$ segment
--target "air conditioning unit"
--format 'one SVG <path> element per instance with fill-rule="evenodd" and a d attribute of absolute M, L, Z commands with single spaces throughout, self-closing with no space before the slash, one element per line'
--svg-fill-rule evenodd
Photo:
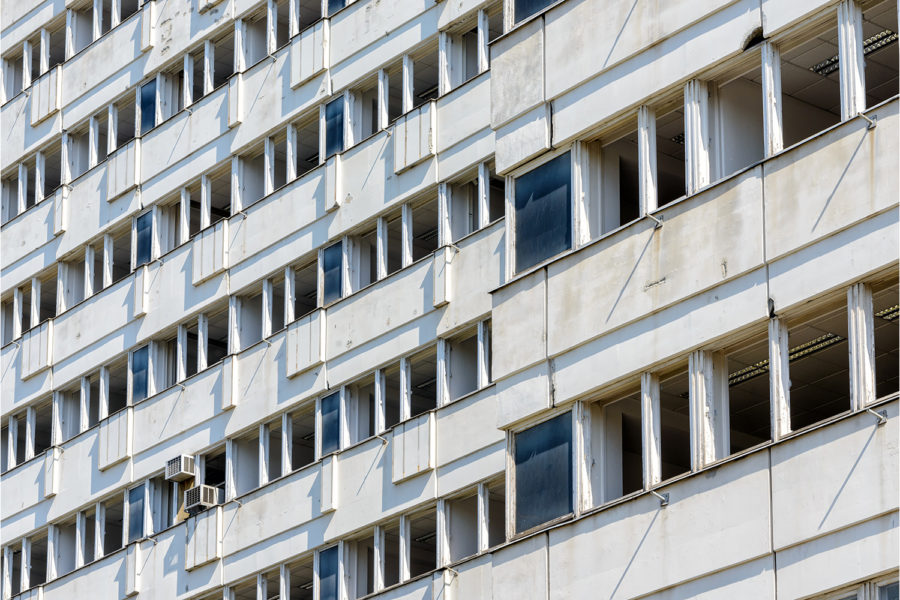
<path fill-rule="evenodd" d="M 169 460 L 166 464 L 165 479 L 172 481 L 182 481 L 194 477 L 195 463 L 194 457 L 190 455 L 180 455 L 177 457 Z"/>
<path fill-rule="evenodd" d="M 213 486 L 205 485 L 201 485 L 188 489 L 184 494 L 185 510 L 193 512 L 206 509 L 215 506 L 224 502 L 224 489 Z"/>

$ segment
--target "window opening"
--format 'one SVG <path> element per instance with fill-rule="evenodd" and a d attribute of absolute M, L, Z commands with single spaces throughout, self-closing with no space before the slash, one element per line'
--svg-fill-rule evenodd
<path fill-rule="evenodd" d="M 797 430 L 850 409 L 850 391 L 847 319 L 847 308 L 844 302 L 840 307 L 789 327 L 788 336 L 789 344 L 790 396 L 791 430 Z"/>
<path fill-rule="evenodd" d="M 22 292 L 22 304 L 21 308 L 22 332 L 26 332 L 32 327 L 31 308 L 31 295 L 32 289 L 30 285 L 26 285 L 21 288 Z"/>
<path fill-rule="evenodd" d="M 208 339 L 207 348 L 207 367 L 212 366 L 223 360 L 228 353 L 228 340 L 229 336 L 228 315 L 228 311 L 224 310 L 217 313 L 210 315 L 207 322 Z"/>
<path fill-rule="evenodd" d="M 158 233 L 159 245 L 159 251 L 161 256 L 176 248 L 180 243 L 180 201 L 175 201 L 168 204 L 159 205 L 157 214 L 159 231 Z"/>
<path fill-rule="evenodd" d="M 296 171 L 298 177 L 302 176 L 319 165 L 319 118 L 313 118 L 297 125 L 297 132 Z"/>
<path fill-rule="evenodd" d="M 352 291 L 357 291 L 375 282 L 377 278 L 377 232 L 374 228 L 363 233 L 351 236 L 351 262 L 352 266 L 351 281 Z"/>
<path fill-rule="evenodd" d="M 146 212 L 135 219 L 136 234 L 136 262 L 135 267 L 139 267 L 151 261 L 152 245 L 152 212 Z"/>
<path fill-rule="evenodd" d="M 897 349 L 900 345 L 900 322 L 898 318 L 900 314 L 900 294 L 896 283 L 887 288 L 873 293 L 876 397 L 881 398 L 898 391 L 898 365 L 900 365 L 900 354 Z"/>
<path fill-rule="evenodd" d="M 374 376 L 370 375 L 361 381 L 348 388 L 349 397 L 349 421 L 350 443 L 354 444 L 375 435 L 375 385 Z"/>
<path fill-rule="evenodd" d="M 271 334 L 282 330 L 285 326 L 284 316 L 285 310 L 284 283 L 283 278 L 271 278 L 272 303 L 271 316 Z"/>
<path fill-rule="evenodd" d="M 684 109 L 681 107 L 656 117 L 657 181 L 657 205 L 661 207 L 686 195 L 684 137 Z"/>
<path fill-rule="evenodd" d="M 102 552 L 97 552 L 95 548 L 96 515 L 93 510 L 85 511 L 84 526 L 84 534 L 83 538 L 84 544 L 84 562 L 87 564 L 101 557 Z"/>
<path fill-rule="evenodd" d="M 157 82 L 155 78 L 140 87 L 140 91 L 141 125 L 140 130 L 141 134 L 145 134 L 156 125 L 156 104 Z"/>
<path fill-rule="evenodd" d="M 436 511 L 431 507 L 426 513 L 409 517 L 410 539 L 410 554 L 409 563 L 410 577 L 413 578 L 433 570 L 437 567 L 436 536 Z"/>
<path fill-rule="evenodd" d="M 455 562 L 478 552 L 478 499 L 476 495 L 471 495 L 466 497 L 448 501 L 446 505 L 449 540 L 450 561 Z"/>
<path fill-rule="evenodd" d="M 329 17 L 339 10 L 346 6 L 346 0 L 327 0 L 327 13 Z"/>
<path fill-rule="evenodd" d="M 5 223 L 14 218 L 19 214 L 18 193 L 19 184 L 18 179 L 18 171 L 16 170 L 9 176 L 2 179 L 2 222 Z"/>
<path fill-rule="evenodd" d="M 321 427 L 321 455 L 325 455 L 340 449 L 340 392 L 335 392 L 320 399 Z"/>
<path fill-rule="evenodd" d="M 254 345 L 262 339 L 262 314 L 263 308 L 261 291 L 249 296 L 244 296 L 240 297 L 239 308 L 240 312 L 239 317 L 239 349 L 242 350 Z"/>
<path fill-rule="evenodd" d="M 98 374 L 94 374 L 89 377 L 88 388 L 88 427 L 92 427 L 99 422 L 100 407 L 100 384 Z"/>
<path fill-rule="evenodd" d="M 231 216 L 232 212 L 231 199 L 232 195 L 231 176 L 230 170 L 225 170 L 209 176 L 210 196 L 210 226 L 222 220 Z"/>
<path fill-rule="evenodd" d="M 37 201 L 36 194 L 36 160 L 33 156 L 24 161 L 25 165 L 25 173 L 26 177 L 25 182 L 25 209 L 27 210 L 35 205 Z"/>
<path fill-rule="evenodd" d="M 16 436 L 16 450 L 15 463 L 11 467 L 21 464 L 25 462 L 27 434 L 26 427 L 26 421 L 27 415 L 24 413 L 15 418 L 17 435 Z"/>
<path fill-rule="evenodd" d="M 437 98 L 438 94 L 438 68 L 439 60 L 437 47 L 427 51 L 414 59 L 413 64 L 413 108 L 420 106 L 430 100 Z"/>
<path fill-rule="evenodd" d="M 276 3 L 276 48 L 280 48 L 284 46 L 289 42 L 290 36 L 290 29 L 289 2 L 294 0 L 283 0 Z"/>
<path fill-rule="evenodd" d="M 265 196 L 265 158 L 262 151 L 258 150 L 253 156 L 241 158 L 241 198 L 243 208 L 247 208 Z"/>
<path fill-rule="evenodd" d="M 38 456 L 44 453 L 52 444 L 53 419 L 52 414 L 52 404 L 48 402 L 35 408 L 34 456 Z M 21 436 L 25 431 L 20 431 Z"/>
<path fill-rule="evenodd" d="M 149 382 L 148 378 L 149 372 L 149 346 L 145 345 L 133 351 L 131 364 L 132 374 L 132 405 L 144 399 L 148 396 L 149 388 Z"/>
<path fill-rule="evenodd" d="M 388 82 L 388 116 L 390 123 L 403 114 L 402 99 L 403 94 L 402 75 L 402 66 L 396 65 L 386 71 Z"/>
<path fill-rule="evenodd" d="M 109 383 L 108 406 L 108 415 L 112 415 L 117 412 L 124 409 L 128 405 L 127 384 L 127 361 L 123 360 L 116 364 L 109 366 Z"/>
<path fill-rule="evenodd" d="M 130 543 L 144 537 L 144 496 L 145 486 L 142 484 L 137 487 L 129 489 L 128 494 L 128 542 Z"/>
<path fill-rule="evenodd" d="M 80 431 L 80 388 L 75 388 L 59 392 L 59 421 L 61 429 L 60 436 L 62 443 L 77 435 Z"/>
<path fill-rule="evenodd" d="M 514 22 L 518 23 L 531 16 L 539 12 L 554 2 L 556 0 L 513 0 L 514 18 Z"/>
<path fill-rule="evenodd" d="M 135 121 L 136 117 L 136 111 L 135 100 L 130 96 L 116 103 L 115 107 L 116 111 L 116 144 L 115 148 L 120 148 L 128 144 L 135 137 L 136 129 Z"/>
<path fill-rule="evenodd" d="M 342 277 L 342 260 L 343 254 L 342 243 L 338 242 L 322 250 L 323 296 L 323 305 L 327 305 L 343 296 Z"/>
<path fill-rule="evenodd" d="M 452 237 L 452 241 L 455 242 L 478 229 L 479 225 L 479 202 L 477 181 L 470 181 L 459 184 L 453 184 L 449 185 L 450 199 L 450 221 Z"/>
<path fill-rule="evenodd" d="M 387 218 L 387 274 L 389 275 L 401 269 L 402 265 L 402 220 L 399 215 L 392 218 Z"/>
<path fill-rule="evenodd" d="M 491 223 L 505 216 L 505 195 L 506 187 L 505 178 L 496 175 L 492 166 L 489 171 L 489 220 Z"/>
<path fill-rule="evenodd" d="M 287 600 L 313 600 L 313 587 L 314 583 L 313 558 L 311 554 L 310 556 L 287 565 L 290 576 L 290 582 Z"/>
<path fill-rule="evenodd" d="M 516 271 L 521 271 L 571 247 L 571 179 L 570 156 L 567 152 L 518 177 L 515 184 L 515 251 Z"/>
<path fill-rule="evenodd" d="M 660 429 L 661 479 L 666 480 L 691 470 L 691 453 L 689 407 L 689 377 L 686 364 L 676 370 L 673 374 L 660 376 Z"/>
<path fill-rule="evenodd" d="M 213 78 L 213 88 L 215 89 L 226 83 L 235 72 L 234 59 L 234 35 L 231 33 L 214 43 Z"/>
<path fill-rule="evenodd" d="M 276 190 L 284 186 L 287 182 L 287 169 L 286 165 L 287 151 L 286 138 L 282 137 L 273 141 L 274 153 L 273 176 L 273 190 Z"/>
<path fill-rule="evenodd" d="M 265 12 L 244 22 L 246 23 L 244 42 L 245 62 L 246 68 L 249 68 L 267 56 L 267 18 Z"/>
<path fill-rule="evenodd" d="M 589 405 L 591 429 L 591 456 L 590 483 L 595 504 L 599 505 L 643 489 L 642 444 L 642 429 L 640 395 L 640 391 L 629 394 L 623 398 L 609 402 L 596 402 Z"/>
<path fill-rule="evenodd" d="M 281 445 L 282 435 L 280 420 L 276 420 L 268 425 L 268 454 L 266 458 L 268 480 L 270 481 L 279 478 L 282 473 L 282 449 Z"/>
<path fill-rule="evenodd" d="M 49 55 L 48 70 L 51 69 L 65 61 L 65 28 L 63 24 L 55 29 L 50 31 L 49 38 Z"/>
<path fill-rule="evenodd" d="M 325 150 L 326 158 L 343 151 L 344 149 L 344 98 L 341 96 L 325 104 Z"/>
<path fill-rule="evenodd" d="M 395 522 L 384 527 L 384 584 L 386 588 L 400 582 L 399 562 L 400 554 L 399 549 L 400 543 L 399 528 L 399 524 Z"/>
<path fill-rule="evenodd" d="M 61 152 L 57 144 L 54 149 L 45 151 L 44 162 L 44 170 L 43 175 L 44 179 L 43 194 L 43 199 L 51 197 L 61 184 Z"/>
<path fill-rule="evenodd" d="M 436 348 L 431 348 L 409 359 L 410 381 L 410 417 L 412 418 L 437 407 Z"/>
<path fill-rule="evenodd" d="M 71 9 L 72 23 L 73 50 L 75 55 L 89 45 L 93 40 L 93 6 L 88 6 L 81 10 Z"/>
<path fill-rule="evenodd" d="M 190 57 L 192 64 L 193 71 L 192 76 L 192 82 L 191 97 L 192 103 L 195 103 L 204 97 L 205 93 L 204 88 L 204 67 L 205 63 L 203 46 L 202 48 L 193 52 Z"/>
<path fill-rule="evenodd" d="M 233 441 L 234 456 L 232 462 L 234 471 L 235 489 L 236 496 L 240 496 L 260 486 L 260 474 L 259 470 L 260 458 L 259 454 L 260 448 L 258 429 L 256 432 Z"/>
<path fill-rule="evenodd" d="M 729 81 L 724 81 L 713 87 L 709 112 L 712 124 L 712 141 L 710 149 L 711 168 L 713 181 L 724 178 L 762 159 L 764 155 L 763 136 L 764 128 L 761 77 L 758 54 L 753 68 L 738 75 Z"/>
<path fill-rule="evenodd" d="M 338 577 L 339 569 L 339 546 L 334 546 L 319 552 L 318 570 L 319 590 L 319 600 L 338 600 L 339 586 L 339 581 Z"/>
<path fill-rule="evenodd" d="M 131 272 L 131 233 L 130 228 L 113 235 L 112 270 L 112 282 L 113 284 L 128 276 Z"/>
<path fill-rule="evenodd" d="M 299 4 L 299 30 L 301 32 L 318 21 L 322 18 L 322 4 L 321 0 L 298 0 Z"/>
<path fill-rule="evenodd" d="M 294 269 L 294 314 L 296 319 L 306 316 L 317 308 L 317 280 L 316 263 L 309 263 L 307 265 Z"/>
<path fill-rule="evenodd" d="M 870 107 L 898 94 L 898 54 L 897 50 L 898 16 L 896 3 L 885 1 L 863 12 L 863 50 L 865 58 L 865 72 L 867 104 Z"/>
<path fill-rule="evenodd" d="M 495 547 L 506 541 L 506 496 L 504 483 L 500 483 L 488 487 L 488 539 L 489 547 Z"/>
<path fill-rule="evenodd" d="M 424 202 L 412 208 L 412 256 L 414 262 L 433 253 L 438 248 L 438 205 L 437 198 Z"/>
<path fill-rule="evenodd" d="M 105 529 L 103 555 L 106 556 L 122 548 L 123 539 L 124 500 L 121 493 L 105 503 Z"/>
<path fill-rule="evenodd" d="M 350 541 L 346 541 L 344 545 L 345 553 L 345 567 L 348 571 L 348 596 L 352 599 L 361 598 L 370 594 L 374 593 L 374 538 L 371 532 L 365 537 Z"/>
<path fill-rule="evenodd" d="M 69 163 L 71 178 L 73 180 L 78 178 L 90 168 L 89 137 L 89 133 L 86 128 L 80 131 L 71 132 L 68 134 L 69 148 Z"/>
<path fill-rule="evenodd" d="M 54 272 L 44 277 L 41 281 L 40 285 L 39 308 L 39 324 L 56 316 L 57 300 L 57 279 L 55 269 Z"/>
<path fill-rule="evenodd" d="M 386 428 L 390 428 L 400 422 L 400 373 L 397 365 L 384 370 L 383 375 L 385 383 L 385 396 L 384 400 L 385 406 L 385 424 Z"/>
<path fill-rule="evenodd" d="M 31 545 L 29 577 L 29 585 L 31 589 L 47 582 L 47 558 L 48 540 L 46 535 L 41 535 L 30 538 Z"/>
<path fill-rule="evenodd" d="M 768 336 L 764 333 L 733 350 L 727 351 L 728 375 L 728 400 L 730 453 L 739 452 L 771 439 L 771 430 L 769 385 Z"/>
<path fill-rule="evenodd" d="M 789 147 L 814 134 L 841 121 L 840 79 L 838 56 L 838 36 L 836 20 L 831 18 L 823 31 L 796 45 L 781 49 L 781 76 L 783 139 L 784 147 Z"/>
<path fill-rule="evenodd" d="M 567 412 L 515 435 L 514 461 L 515 465 L 515 524 L 517 532 L 522 532 L 554 519 L 573 512 L 572 441 L 572 415 Z"/>
<path fill-rule="evenodd" d="M 6 87 L 5 93 L 7 101 L 19 94 L 23 88 L 23 57 L 21 54 L 17 56 L 4 59 L 4 80 Z"/>
<path fill-rule="evenodd" d="M 477 331 L 469 331 L 448 342 L 449 354 L 449 391 L 451 400 L 455 400 L 473 392 L 478 389 L 478 342 Z"/>
<path fill-rule="evenodd" d="M 2 341 L 0 341 L 0 345 L 5 345 L 9 343 L 13 340 L 14 332 L 13 326 L 14 318 L 14 310 L 15 308 L 12 299 L 4 299 L 0 305 L 0 316 L 2 316 Z"/>
<path fill-rule="evenodd" d="M 137 12 L 143 0 L 120 0 L 120 22 L 124 22 L 129 17 Z"/>
<path fill-rule="evenodd" d="M 315 413 L 313 405 L 291 413 L 291 466 L 294 471 L 315 462 Z"/>
<path fill-rule="evenodd" d="M 76 525 L 74 519 L 57 525 L 57 541 L 55 551 L 56 576 L 61 577 L 74 570 L 75 566 L 76 536 Z"/>

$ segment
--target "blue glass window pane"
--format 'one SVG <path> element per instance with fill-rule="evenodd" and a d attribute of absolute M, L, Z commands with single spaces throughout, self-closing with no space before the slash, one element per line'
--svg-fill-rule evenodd
<path fill-rule="evenodd" d="M 346 6 L 346 0 L 328 0 L 327 10 L 328 12 L 328 16 L 330 16 L 345 6 Z"/>
<path fill-rule="evenodd" d="M 569 152 L 556 158 L 517 178 L 515 182 L 515 240 L 516 270 L 521 271 L 541 262 L 571 247 L 571 169 Z"/>
<path fill-rule="evenodd" d="M 517 23 L 540 11 L 554 2 L 556 0 L 515 0 L 515 5 L 514 9 L 515 21 Z"/>
<path fill-rule="evenodd" d="M 340 393 L 336 392 L 320 400 L 321 420 L 321 438 L 322 440 L 321 451 L 323 455 L 333 452 L 339 449 L 339 441 L 340 427 L 339 423 L 340 409 Z"/>
<path fill-rule="evenodd" d="M 319 553 L 319 562 L 318 566 L 319 576 L 319 600 L 338 600 L 338 547 L 334 546 Z"/>
<path fill-rule="evenodd" d="M 142 134 L 150 130 L 155 126 L 156 107 L 156 80 L 154 79 L 141 87 L 140 95 L 141 105 L 141 119 L 140 130 Z"/>
<path fill-rule="evenodd" d="M 148 212 L 137 218 L 136 225 L 137 242 L 136 253 L 136 267 L 150 262 L 151 258 L 152 234 L 152 213 Z"/>
<path fill-rule="evenodd" d="M 143 538 L 144 496 L 144 488 L 142 486 L 129 490 L 128 500 L 129 504 L 128 521 L 128 539 L 130 542 Z"/>
<path fill-rule="evenodd" d="M 515 523 L 517 532 L 522 532 L 573 511 L 572 471 L 572 413 L 565 413 L 518 434 L 515 438 Z"/>
<path fill-rule="evenodd" d="M 342 275 L 341 271 L 342 263 L 342 246 L 340 242 L 327 248 L 323 252 L 323 304 L 327 304 L 342 297 Z"/>
<path fill-rule="evenodd" d="M 326 158 L 344 150 L 344 107 L 343 96 L 327 104 L 325 108 L 326 150 Z"/>
<path fill-rule="evenodd" d="M 132 403 L 137 402 L 147 397 L 148 389 L 148 357 L 149 351 L 147 345 L 136 350 L 132 354 Z"/>

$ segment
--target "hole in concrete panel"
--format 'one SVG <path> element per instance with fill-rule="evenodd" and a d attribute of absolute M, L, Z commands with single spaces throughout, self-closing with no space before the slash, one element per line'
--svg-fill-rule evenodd
<path fill-rule="evenodd" d="M 875 373 L 876 397 L 881 398 L 898 391 L 898 365 L 900 361 L 898 350 L 900 343 L 900 296 L 898 292 L 898 286 L 896 283 L 885 289 L 873 291 L 874 317 Z"/>
<path fill-rule="evenodd" d="M 817 316 L 789 326 L 790 370 L 790 396 L 791 430 L 797 430 L 827 418 L 847 411 L 851 408 L 849 393 L 849 365 L 847 335 L 847 308 L 844 302 L 840 307 L 829 311 L 824 311 Z"/>
<path fill-rule="evenodd" d="M 34 455 L 39 456 L 52 445 L 52 404 L 49 402 L 39 405 L 35 409 Z"/>
<path fill-rule="evenodd" d="M 224 447 L 220 447 L 207 453 L 205 457 L 205 462 L 203 484 L 219 488 L 224 488 L 226 479 L 226 452 Z"/>

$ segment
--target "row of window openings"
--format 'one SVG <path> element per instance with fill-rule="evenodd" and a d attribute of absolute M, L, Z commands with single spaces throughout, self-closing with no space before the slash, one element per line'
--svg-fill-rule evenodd
<path fill-rule="evenodd" d="M 184 188 L 177 203 L 161 204 L 133 219 L 133 230 L 105 236 L 102 243 L 86 246 L 83 259 L 58 263 L 56 274 L 38 276 L 27 286 L 16 288 L 12 298 L 0 302 L 0 324 L 3 346 L 40 323 L 61 313 L 103 289 L 121 280 L 138 267 L 172 250 L 205 227 L 228 217 L 235 209 L 231 174 L 225 171 Z M 430 254 L 438 247 L 438 198 L 414 205 L 406 205 L 396 215 L 379 218 L 376 227 L 350 236 L 321 250 L 318 262 L 288 269 L 288 279 L 268 280 L 277 308 L 285 298 L 293 298 L 282 311 L 275 308 L 264 322 L 270 325 L 266 331 L 242 334 L 240 348 L 245 348 L 313 310 L 369 285 Z M 504 198 L 504 180 L 491 174 L 490 169 L 484 164 L 475 179 L 447 185 L 447 209 L 452 243 L 503 216 Z M 241 195 L 248 199 L 262 197 L 261 179 L 265 176 L 264 160 L 259 156 L 240 162 Z M 274 174 L 284 174 L 283 165 L 275 144 Z M 260 306 L 259 292 L 245 301 L 249 306 Z M 410 235 L 404 236 L 404 218 Z"/>
<path fill-rule="evenodd" d="M 262 573 L 253 580 L 229 587 L 231 598 L 257 600 L 257 589 L 263 589 L 265 598 L 278 598 L 282 584 L 290 599 L 338 599 L 338 573 L 343 572 L 348 580 L 349 599 L 360 598 L 427 573 L 445 564 L 452 564 L 505 542 L 505 491 L 502 483 L 480 485 L 479 489 L 442 502 L 444 530 L 439 532 L 437 507 L 428 508 L 376 527 L 366 534 L 361 534 L 269 572 Z M 45 583 L 110 554 L 133 542 L 162 531 L 185 518 L 183 493 L 194 481 L 172 482 L 156 477 L 126 491 L 122 496 L 98 503 L 72 520 L 51 526 L 49 532 L 24 538 L 21 543 L 4 547 L 2 570 L 13 595 Z M 225 478 L 220 456 L 207 460 L 206 469 L 212 479 Z M 442 552 L 438 539 L 444 540 Z"/>
<path fill-rule="evenodd" d="M 234 56 L 234 35 L 230 34 L 215 43 L 207 42 L 200 51 L 186 54 L 181 69 L 163 73 L 139 87 L 134 101 L 127 99 L 111 104 L 107 110 L 92 117 L 86 127 L 75 128 L 64 137 L 66 148 L 66 165 L 60 152 L 44 152 L 20 164 L 18 171 L 3 178 L 1 223 L 5 223 L 52 194 L 61 182 L 73 180 L 103 161 L 107 156 L 220 86 L 235 72 L 232 61 L 214 59 L 216 52 L 227 57 Z M 288 127 L 293 159 L 288 166 L 287 139 L 268 140 L 274 145 L 273 171 L 269 180 L 258 178 L 258 190 L 249 190 L 246 205 L 323 163 L 326 158 L 338 153 L 388 126 L 389 122 L 437 95 L 438 85 L 438 50 L 425 50 L 416 58 L 405 58 L 406 69 L 396 66 L 383 70 L 378 78 L 349 91 L 321 107 L 317 118 L 305 119 Z M 460 34 L 447 34 L 449 55 L 452 59 L 449 75 L 454 88 L 482 70 L 477 61 L 477 27 Z M 498 35 L 496 15 L 488 20 L 490 37 Z M 406 100 L 401 72 L 411 90 L 411 101 Z M 265 33 L 265 19 L 260 19 L 264 31 L 244 37 L 253 41 Z M 379 86 L 383 89 L 384 117 L 379 106 Z M 252 158 L 257 168 L 261 168 L 262 155 Z M 285 2 L 279 5 L 279 14 L 287 9 Z M 253 26 L 247 32 L 257 31 Z"/>
<path fill-rule="evenodd" d="M 137 12 L 146 0 L 100 0 L 82 8 L 67 9 L 67 23 L 44 28 L 23 43 L 22 48 L 10 53 L 3 59 L 4 101 L 9 100 L 28 87 L 41 75 L 79 53 L 92 43 Z M 281 0 L 272 4 L 272 14 L 259 14 L 246 19 L 243 34 L 245 42 L 245 63 L 250 66 L 288 43 L 290 37 L 321 19 L 323 15 L 330 15 L 346 5 L 347 0 L 286 0 Z M 217 87 L 229 77 L 227 59 L 215 63 L 220 71 L 214 80 L 211 75 L 212 88 Z M 237 59 L 234 54 L 232 33 L 231 40 L 224 39 L 218 44 L 224 57 Z M 199 88 L 194 88 L 194 100 L 198 99 L 212 90 L 204 90 L 202 80 Z M 291 2 L 294 2 L 294 22 L 291 24 Z M 229 68 L 234 70 L 233 61 Z"/>
<path fill-rule="evenodd" d="M 26 461 L 96 425 L 99 421 L 179 382 L 224 358 L 228 351 L 228 319 L 225 311 L 184 330 L 182 351 L 178 349 L 178 337 L 148 344 L 131 352 L 128 360 L 113 364 L 96 374 L 84 377 L 77 388 L 56 392 L 56 410 L 51 402 L 39 404 L 9 418 L 2 428 L 2 470 L 6 471 Z M 321 456 L 352 445 L 445 403 L 457 400 L 487 385 L 490 380 L 490 321 L 484 321 L 475 328 L 439 342 L 442 355 L 439 359 L 436 345 L 402 361 L 319 399 L 320 430 L 310 430 L 313 419 L 290 428 L 302 438 L 297 438 L 284 428 L 285 443 L 302 444 L 307 439 L 320 442 L 314 449 Z M 249 468 L 239 479 L 238 494 L 242 494 L 269 480 Z M 277 477 L 282 471 L 280 454 L 272 454 L 273 466 L 267 471 Z M 279 438 L 272 446 L 273 453 L 283 446 Z M 280 426 L 276 424 L 269 429 L 276 433 Z M 199 326 L 204 334 L 198 337 Z M 184 363 L 177 364 L 179 355 Z"/>
<path fill-rule="evenodd" d="M 651 488 L 664 481 L 773 439 L 771 419 L 768 340 L 763 334 L 750 341 L 709 355 L 709 361 L 693 354 L 689 364 L 656 376 L 645 376 L 639 390 L 584 404 L 582 426 L 585 430 L 588 473 L 585 483 L 593 507 Z M 851 410 L 847 314 L 845 306 L 789 327 L 789 431 L 795 431 Z M 515 532 L 520 533 L 573 513 L 576 494 L 574 479 L 573 412 L 568 412 L 513 435 Z M 900 335 L 897 284 L 874 293 L 875 323 L 874 333 L 876 398 L 897 394 Z M 714 408 L 713 440 L 707 458 L 692 457 L 692 404 L 689 371 L 712 368 L 713 388 L 711 402 L 705 403 Z M 650 426 L 642 423 L 642 396 L 659 399 L 651 411 L 659 420 L 653 423 L 655 448 L 644 448 L 644 433 Z"/>
<path fill-rule="evenodd" d="M 759 51 L 755 51 L 757 67 L 711 82 L 692 82 L 685 87 L 684 107 L 642 108 L 630 134 L 626 125 L 600 140 L 579 143 L 578 155 L 567 152 L 514 179 L 513 190 L 515 271 L 522 271 L 570 248 L 594 239 L 701 188 L 762 160 L 765 156 L 763 133 L 764 108 Z M 781 50 L 780 71 L 783 126 L 782 145 L 786 148 L 841 121 L 837 24 L 833 21 L 817 36 Z M 898 94 L 897 39 L 897 4 L 886 2 L 864 11 L 866 106 L 873 106 Z M 710 137 L 705 140 L 686 139 L 685 112 L 699 106 L 700 114 Z M 578 230 L 573 232 L 573 161 L 581 165 L 583 202 Z M 686 160 L 685 147 L 695 143 L 705 160 L 695 165 Z M 821 63 L 822 56 L 833 56 L 824 67 Z"/>

